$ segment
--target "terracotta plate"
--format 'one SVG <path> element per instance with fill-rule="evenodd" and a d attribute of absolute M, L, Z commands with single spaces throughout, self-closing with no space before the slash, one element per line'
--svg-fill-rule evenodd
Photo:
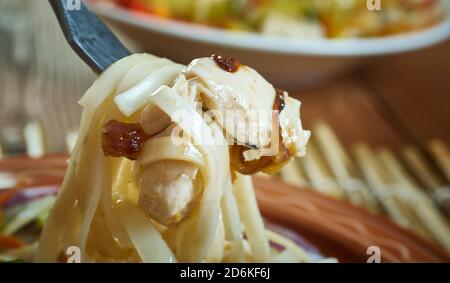
<path fill-rule="evenodd" d="M 360 208 L 321 195 L 311 190 L 298 188 L 273 179 L 262 177 L 254 177 L 259 205 L 265 218 L 272 222 L 297 232 L 325 255 L 338 258 L 342 262 L 366 262 L 370 255 L 366 254 L 368 247 L 375 246 L 380 249 L 382 262 L 450 262 L 450 256 L 433 244 L 411 232 L 399 227 L 384 217 L 373 215 Z M 0 174 L 9 175 L 17 181 L 16 189 L 39 186 L 59 186 L 63 179 L 67 156 L 49 156 L 42 159 L 31 159 L 23 157 L 5 159 L 0 161 Z M 7 192 L 0 189 L 0 198 L 6 198 L 10 197 Z"/>

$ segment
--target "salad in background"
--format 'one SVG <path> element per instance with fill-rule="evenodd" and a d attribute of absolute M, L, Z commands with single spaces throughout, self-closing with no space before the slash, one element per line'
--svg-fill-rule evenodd
<path fill-rule="evenodd" d="M 237 31 L 257 32 L 268 35 L 298 38 L 338 38 L 361 37 L 373 37 L 390 35 L 422 29 L 435 25 L 445 19 L 448 13 L 448 2 L 441 0 L 396 0 L 382 1 L 382 11 L 370 11 L 365 0 L 304 0 L 300 1 L 296 0 L 102 0 L 113 2 L 128 9 L 144 12 L 163 17 Z"/>
<path fill-rule="evenodd" d="M 28 169 L 21 172 L 7 172 L 0 170 L 0 262 L 16 262 L 31 261 L 30 255 L 29 251 L 35 248 L 35 244 L 40 234 L 45 221 L 53 205 L 56 198 L 56 194 L 65 172 L 64 168 L 39 168 L 37 169 Z"/>

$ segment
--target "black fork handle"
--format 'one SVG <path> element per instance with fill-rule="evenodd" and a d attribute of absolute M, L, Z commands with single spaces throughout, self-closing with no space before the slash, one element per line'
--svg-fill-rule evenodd
<path fill-rule="evenodd" d="M 89 65 L 94 72 L 100 73 L 106 69 L 112 64 L 118 60 L 130 54 L 126 47 L 122 44 L 107 26 L 94 14 L 88 10 L 81 0 L 49 0 L 64 34 L 69 44 L 72 48 L 85 63 Z"/>

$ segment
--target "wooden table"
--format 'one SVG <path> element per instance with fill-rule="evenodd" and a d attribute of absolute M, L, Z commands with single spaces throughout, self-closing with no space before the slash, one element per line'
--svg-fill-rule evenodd
<path fill-rule="evenodd" d="M 387 146 L 394 150 L 399 150 L 403 145 L 412 144 L 418 146 L 428 156 L 425 143 L 434 138 L 438 138 L 450 143 L 450 40 L 434 47 L 410 53 L 373 59 L 364 66 L 337 78 L 325 85 L 306 91 L 294 94 L 301 99 L 302 103 L 301 113 L 305 128 L 311 127 L 316 122 L 320 120 L 324 121 L 331 125 L 345 145 L 349 146 L 357 142 L 363 142 L 373 146 Z"/>
<path fill-rule="evenodd" d="M 340 77 L 328 84 L 296 95 L 302 100 L 302 116 L 306 127 L 315 121 L 321 119 L 327 121 L 337 132 L 340 137 L 346 144 L 361 141 L 376 145 L 386 145 L 395 148 L 406 143 L 415 143 L 420 144 L 427 140 L 434 138 L 440 138 L 450 142 L 450 40 L 437 46 L 416 52 L 374 59 L 369 64 L 358 69 L 347 75 Z"/>

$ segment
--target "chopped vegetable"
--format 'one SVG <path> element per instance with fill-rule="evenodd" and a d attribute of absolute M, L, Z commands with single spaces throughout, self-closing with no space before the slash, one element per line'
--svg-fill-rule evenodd
<path fill-rule="evenodd" d="M 50 210 L 52 207 L 55 200 L 55 196 L 50 195 L 45 197 L 34 200 L 28 203 L 23 206 L 18 208 L 17 214 L 11 214 L 13 215 L 9 221 L 5 223 L 5 226 L 1 229 L 0 233 L 4 235 L 11 235 L 13 234 L 37 218 L 40 214 Z M 12 209 L 17 209 L 16 207 Z"/>
<path fill-rule="evenodd" d="M 258 32 L 266 34 L 268 20 L 272 18 L 269 24 L 273 23 L 273 15 L 277 15 L 281 22 L 285 22 L 285 18 L 294 22 L 302 23 L 306 29 L 312 24 L 319 30 L 326 30 L 326 36 L 331 38 L 380 36 L 416 30 L 435 24 L 445 18 L 448 12 L 446 0 L 392 0 L 383 2 L 382 11 L 370 11 L 367 7 L 366 1 L 358 0 L 348 0 L 344 1 L 328 0 L 265 0 L 261 1 L 253 0 L 111 0 L 129 9 L 148 12 L 158 16 L 166 17 L 233 30 L 240 30 Z M 303 38 L 304 33 L 297 30 L 291 35 Z M 283 29 L 278 36 L 285 36 L 292 29 Z M 274 35 L 272 32 L 267 35 Z"/>
<path fill-rule="evenodd" d="M 40 198 L 47 195 L 53 195 L 57 193 L 59 186 L 53 185 L 48 186 L 41 186 L 33 187 L 19 188 L 11 190 L 11 194 L 6 202 L 2 204 L 0 202 L 0 207 L 3 207 L 3 209 L 7 209 L 20 204 L 23 204 L 32 200 Z"/>
<path fill-rule="evenodd" d="M 39 228 L 43 228 L 45 222 L 50 212 L 51 211 L 48 210 L 44 211 L 37 216 L 36 220 L 36 224 Z"/>
<path fill-rule="evenodd" d="M 19 248 L 11 249 L 4 252 L 0 253 L 0 263 L 17 263 L 28 262 L 32 262 L 33 258 L 33 254 L 37 247 L 37 243 L 33 243 L 35 244 L 26 245 Z"/>
<path fill-rule="evenodd" d="M 0 235 L 0 250 L 18 249 L 19 248 L 23 247 L 25 245 L 23 241 L 15 237 L 10 236 L 6 236 Z"/>

